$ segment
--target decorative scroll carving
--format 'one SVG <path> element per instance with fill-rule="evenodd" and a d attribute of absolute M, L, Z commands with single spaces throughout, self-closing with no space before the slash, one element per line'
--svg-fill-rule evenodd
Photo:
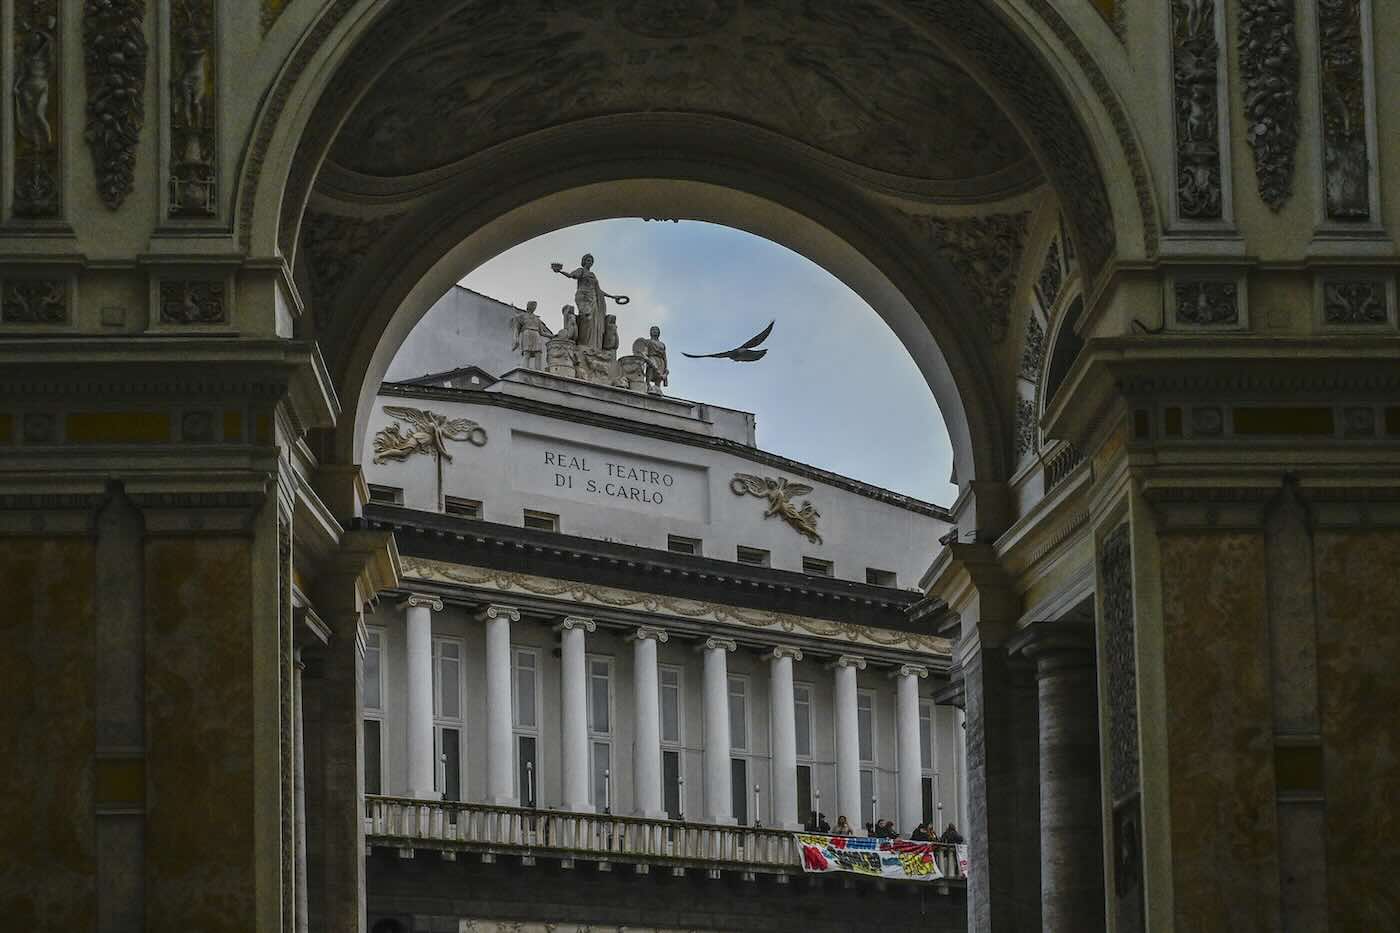
<path fill-rule="evenodd" d="M 62 76 L 61 43 L 58 26 L 59 0 L 31 0 L 16 5 L 14 32 L 15 67 L 13 93 L 14 192 L 12 205 L 14 217 L 29 219 L 57 218 L 61 212 L 61 184 L 62 94 L 59 85 Z"/>
<path fill-rule="evenodd" d="M 1218 85 L 1220 49 L 1217 41 L 1215 0 L 1171 0 L 1173 39 L 1173 66 L 1178 208 L 1181 217 L 1191 220 L 1217 220 L 1223 217 L 1223 199 Z"/>
<path fill-rule="evenodd" d="M 480 448 L 487 443 L 487 433 L 479 424 L 466 418 L 452 419 L 431 411 L 399 406 L 384 406 L 385 414 L 409 423 L 408 433 L 403 433 L 403 425 L 397 422 L 379 431 L 373 441 L 375 464 L 381 464 L 389 460 L 403 461 L 418 453 L 429 454 L 449 462 L 453 459 L 447 448 L 447 441 L 467 441 Z"/>
<path fill-rule="evenodd" d="M 214 0 L 177 0 L 171 11 L 172 66 L 170 116 L 171 135 L 169 212 L 171 217 L 208 217 L 217 214 L 217 73 L 216 10 Z"/>
<path fill-rule="evenodd" d="M 14 279 L 5 281 L 0 296 L 0 322 L 21 324 L 65 324 L 68 320 L 67 288 L 63 281 L 49 280 Z"/>
<path fill-rule="evenodd" d="M 1295 29 L 1295 0 L 1243 0 L 1240 9 L 1239 53 L 1244 87 L 1244 110 L 1248 126 L 1247 139 L 1253 149 L 1259 193 L 1263 201 L 1275 212 L 1279 211 L 1291 195 L 1299 130 L 1299 62 Z"/>
<path fill-rule="evenodd" d="M 1036 402 L 1032 399 L 1020 398 L 1017 401 L 1015 425 L 1015 456 L 1018 461 L 1027 454 L 1035 452 L 1039 445 L 1039 431 Z"/>
<path fill-rule="evenodd" d="M 1325 323 L 1332 325 L 1370 325 L 1387 323 L 1388 315 L 1387 284 L 1382 279 L 1325 282 L 1323 288 L 1323 306 Z"/>
<path fill-rule="evenodd" d="M 1102 543 L 1100 555 L 1100 575 L 1109 720 L 1109 777 L 1112 800 L 1118 802 L 1138 792 L 1139 778 L 1133 587 L 1129 528 L 1125 523 L 1107 535 Z"/>
<path fill-rule="evenodd" d="M 792 497 L 813 493 L 813 487 L 802 483 L 793 483 L 783 477 L 773 478 L 741 473 L 736 473 L 730 484 L 731 491 L 738 496 L 748 495 L 766 499 L 769 504 L 763 518 L 779 517 L 800 534 L 815 544 L 822 545 L 822 539 L 817 530 L 817 524 L 820 514 L 812 505 L 810 501 L 804 500 L 800 508 L 793 504 Z"/>
<path fill-rule="evenodd" d="M 302 242 L 307 254 L 307 265 L 317 299 L 328 303 L 350 276 L 362 256 L 385 237 L 402 215 L 398 214 L 369 218 L 354 217 L 308 210 L 302 222 Z"/>
<path fill-rule="evenodd" d="M 144 121 L 144 91 L 147 62 L 147 45 L 143 30 L 145 0 L 86 0 L 84 17 L 85 59 L 88 94 L 86 139 L 92 151 L 100 197 L 110 209 L 118 208 L 133 188 L 137 146 Z"/>
<path fill-rule="evenodd" d="M 1317 0 L 1324 159 L 1326 178 L 1326 210 L 1329 220 L 1364 221 L 1370 219 L 1370 161 L 1365 93 L 1365 47 L 1362 35 L 1361 0 Z"/>
<path fill-rule="evenodd" d="M 289 4 L 291 0 L 262 0 L 260 16 L 261 34 L 266 35 Z"/>
<path fill-rule="evenodd" d="M 1233 325 L 1239 322 L 1239 304 L 1238 285 L 1233 282 L 1217 280 L 1206 280 L 1193 282 L 1177 282 L 1175 289 L 1175 315 L 1177 323 L 1203 326 Z"/>
<path fill-rule="evenodd" d="M 1044 259 L 1037 283 L 1042 303 L 1047 310 L 1047 314 L 1056 301 L 1063 283 L 1063 270 L 1060 257 L 1060 244 L 1058 238 L 1052 240 Z"/>
<path fill-rule="evenodd" d="M 1020 362 L 1020 376 L 1033 384 L 1038 385 L 1045 358 L 1045 332 L 1037 317 L 1032 313 L 1028 315 L 1024 346 Z"/>
<path fill-rule="evenodd" d="M 991 340 L 997 344 L 1004 340 L 1009 326 L 1011 310 L 1021 264 L 1030 213 L 997 214 L 955 219 L 921 217 L 913 218 L 923 226 L 937 253 L 953 267 L 976 304 Z"/>
<path fill-rule="evenodd" d="M 205 280 L 188 280 L 184 281 L 163 281 L 160 286 L 160 324 L 222 324 L 228 322 L 228 309 L 225 298 L 224 282 Z"/>

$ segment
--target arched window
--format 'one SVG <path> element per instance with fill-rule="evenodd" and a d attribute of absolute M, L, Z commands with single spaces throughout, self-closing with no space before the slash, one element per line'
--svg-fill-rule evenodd
<path fill-rule="evenodd" d="M 1042 410 L 1049 407 L 1057 391 L 1082 350 L 1085 343 L 1075 330 L 1083 311 L 1083 297 L 1076 297 L 1062 318 L 1056 330 L 1051 348 L 1051 354 L 1042 395 Z"/>

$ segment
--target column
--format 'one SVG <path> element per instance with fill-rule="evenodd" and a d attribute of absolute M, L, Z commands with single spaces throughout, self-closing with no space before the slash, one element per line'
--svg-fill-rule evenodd
<path fill-rule="evenodd" d="M 303 711 L 303 681 L 306 665 L 302 657 L 302 648 L 296 648 L 294 655 L 293 692 L 294 766 L 294 828 L 295 924 L 296 933 L 307 933 L 309 926 L 309 895 L 307 871 L 307 854 L 305 722 Z"/>
<path fill-rule="evenodd" d="M 596 631 L 596 624 L 590 619 L 570 616 L 564 619 L 558 628 L 561 634 L 562 740 L 562 775 L 563 809 L 575 812 L 593 812 L 589 791 L 589 751 L 587 715 L 587 679 L 585 647 L 585 634 Z"/>
<path fill-rule="evenodd" d="M 436 799 L 440 796 L 434 789 L 435 764 L 433 714 L 432 638 L 431 613 L 443 609 L 441 598 L 411 594 L 401 605 L 405 613 L 407 713 L 407 777 L 406 796 L 418 799 Z"/>
<path fill-rule="evenodd" d="M 635 721 L 634 734 L 634 802 L 637 815 L 652 819 L 663 819 L 666 815 L 663 804 L 660 740 L 659 680 L 657 661 L 657 644 L 668 640 L 668 633 L 659 629 L 641 626 L 631 638 L 634 646 L 634 672 L 633 676 Z"/>
<path fill-rule="evenodd" d="M 898 777 L 898 830 L 907 837 L 922 819 L 922 769 L 919 697 L 919 680 L 928 676 L 926 667 L 905 664 L 894 673 L 897 683 Z"/>
<path fill-rule="evenodd" d="M 857 704 L 857 671 L 865 669 L 865 658 L 843 655 L 831 666 L 835 672 L 835 685 L 834 689 L 837 801 L 837 817 L 844 814 L 853 828 L 862 826 L 862 797 L 860 789 L 860 758 Z"/>
<path fill-rule="evenodd" d="M 797 830 L 803 827 L 797 809 L 796 784 L 796 740 L 793 671 L 793 662 L 802 660 L 802 652 L 795 647 L 779 646 L 773 649 L 770 660 L 770 698 L 771 708 L 773 779 L 771 793 L 773 826 L 780 829 Z"/>
<path fill-rule="evenodd" d="M 1019 652 L 1035 661 L 1039 711 L 1039 755 L 1041 902 L 1042 928 L 1047 933 L 1104 930 L 1104 887 L 1096 680 L 1091 624 L 1037 623 L 1017 645 Z"/>
<path fill-rule="evenodd" d="M 520 620 L 520 612 L 513 607 L 493 604 L 483 609 L 482 616 L 486 624 L 486 647 L 487 779 L 487 801 L 492 804 L 514 806 L 519 804 L 513 773 L 512 729 L 513 725 L 510 638 L 510 624 Z"/>
<path fill-rule="evenodd" d="M 720 638 L 708 638 L 702 644 L 704 659 L 703 685 L 704 689 L 704 813 L 706 821 L 717 824 L 729 824 L 733 822 L 733 806 L 730 759 L 731 743 L 728 698 L 727 653 L 736 650 L 735 640 Z"/>

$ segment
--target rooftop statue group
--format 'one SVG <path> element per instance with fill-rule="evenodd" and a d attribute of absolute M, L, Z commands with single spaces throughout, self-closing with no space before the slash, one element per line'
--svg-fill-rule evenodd
<path fill-rule="evenodd" d="M 562 308 L 562 326 L 556 334 L 536 315 L 537 302 L 532 301 L 513 318 L 514 348 L 523 354 L 525 367 L 596 383 L 659 394 L 669 380 L 667 349 L 661 340 L 659 327 L 651 326 L 649 337 L 639 338 L 633 342 L 631 355 L 618 357 L 619 340 L 616 315 L 607 313 L 607 301 L 611 298 L 619 307 L 630 303 L 629 296 L 608 294 L 603 290 L 593 269 L 594 257 L 586 254 L 576 270 L 566 271 L 561 263 L 551 264 L 552 271 L 576 281 L 575 302 Z"/>

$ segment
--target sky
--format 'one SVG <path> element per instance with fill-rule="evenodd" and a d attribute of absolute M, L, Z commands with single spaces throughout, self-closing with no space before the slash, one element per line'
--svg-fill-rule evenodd
<path fill-rule="evenodd" d="M 573 270 L 585 251 L 595 255 L 595 271 L 605 292 L 631 296 L 630 305 L 608 307 L 618 318 L 620 346 L 626 348 L 654 324 L 660 326 L 671 364 L 668 395 L 754 412 L 761 449 L 941 505 L 951 505 L 957 490 L 950 484 L 951 452 L 947 432 L 931 392 L 908 352 L 871 307 L 836 278 L 802 256 L 768 240 L 730 228 L 701 222 L 650 222 L 639 219 L 616 219 L 567 227 L 536 238 L 503 253 L 464 276 L 461 285 L 519 307 L 536 299 L 545 322 L 557 330 L 560 306 L 573 302 L 574 282 L 550 272 L 551 261 Z M 688 359 L 680 352 L 707 353 L 733 349 L 757 333 L 775 319 L 767 357 L 755 363 Z M 431 315 L 418 326 L 431 327 Z"/>

